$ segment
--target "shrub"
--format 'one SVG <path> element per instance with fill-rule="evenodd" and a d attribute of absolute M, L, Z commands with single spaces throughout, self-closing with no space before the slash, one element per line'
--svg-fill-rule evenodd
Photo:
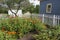
<path fill-rule="evenodd" d="M 60 40 L 60 26 L 58 26 L 52 27 L 52 25 L 50 29 L 43 30 L 38 33 L 40 34 L 36 34 L 32 36 L 37 40 Z M 52 29 L 51 30 L 51 28 L 52 28 Z"/>
<path fill-rule="evenodd" d="M 60 26 L 57 27 L 52 27 L 47 29 L 47 27 L 39 19 L 35 18 L 32 19 L 32 18 L 18 18 L 17 16 L 16 18 L 8 18 L 8 19 L 3 19 L 3 20 L 0 20 L 0 30 L 2 30 L 2 31 L 0 31 L 1 34 L 0 36 L 4 39 L 4 35 L 5 35 L 6 39 L 10 39 L 10 40 L 16 40 L 17 38 L 22 38 L 23 36 L 31 32 L 30 31 L 32 31 L 33 32 L 34 29 L 37 30 L 35 32 L 37 31 L 38 32 L 37 34 L 33 34 L 33 36 L 36 40 L 59 40 L 60 39 Z M 6 31 L 8 31 L 6 32 Z M 9 32 L 9 33 L 8 32 Z M 5 34 L 6 34 L 6 35 Z"/>
<path fill-rule="evenodd" d="M 0 27 L 2 30 L 2 27 L 5 31 L 16 32 L 18 33 L 15 33 L 20 35 L 20 37 L 24 35 L 25 34 L 30 33 L 28 32 L 35 28 L 36 29 L 38 30 L 36 31 L 40 31 L 42 29 L 46 29 L 46 26 L 45 28 L 44 24 L 41 23 L 39 19 L 35 19 L 27 18 L 28 19 L 22 18 L 10 18 L 2 20 L 1 21 Z"/>

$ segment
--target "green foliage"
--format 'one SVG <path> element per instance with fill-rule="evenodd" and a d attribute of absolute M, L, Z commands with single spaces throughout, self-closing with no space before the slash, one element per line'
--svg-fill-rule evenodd
<path fill-rule="evenodd" d="M 39 10 L 40 6 L 38 4 L 34 10 L 34 13 L 39 13 Z"/>
<path fill-rule="evenodd" d="M 31 18 L 25 19 L 24 17 L 22 20 L 21 18 L 8 18 L 8 19 L 1 20 L 1 22 L 0 22 L 0 28 L 3 28 L 3 26 L 5 31 L 10 31 L 10 32 L 17 32 L 16 36 L 18 34 L 20 36 L 20 38 L 23 37 L 25 34 L 29 33 L 29 31 L 33 30 L 35 28 L 37 29 L 37 31 L 40 31 L 42 28 L 43 30 L 46 29 L 45 26 L 40 21 L 39 19 L 31 19 Z M 2 29 L 0 29 L 1 31 Z M 19 33 L 19 34 L 18 33 Z"/>
<path fill-rule="evenodd" d="M 39 19 L 31 19 L 31 18 L 30 19 L 25 19 L 23 18 L 23 19 L 20 19 L 20 18 L 12 18 L 10 19 L 10 18 L 4 20 L 1 20 L 1 24 L 0 24 L 1 26 L 0 27 L 6 27 L 6 30 L 9 30 L 9 31 L 16 31 L 17 29 L 21 30 L 22 29 L 23 31 L 27 32 L 26 30 L 28 30 L 28 31 L 31 30 L 35 26 L 35 27 L 41 27 L 42 28 L 45 27 L 40 21 Z M 23 29 L 26 29 L 26 30 Z M 8 29 L 8 28 L 10 28 Z M 10 29 L 10 30 L 9 30 Z"/>
<path fill-rule="evenodd" d="M 36 29 L 38 33 L 39 34 L 33 34 L 33 37 L 37 40 L 59 40 L 60 38 L 60 26 L 52 27 L 48 28 L 38 19 L 24 18 L 19 18 L 15 17 L 17 18 L 10 18 L 2 20 L 0 20 L 0 29 L 1 31 L 3 26 L 5 29 L 4 28 L 5 31 L 4 32 L 0 31 L 0 39 L 6 39 L 9 40 L 7 39 L 12 40 L 16 40 L 18 37 L 21 38 L 25 35 L 29 33 L 31 30 Z M 8 35 L 6 32 L 8 31 L 9 32 L 16 32 L 16 34 L 12 35 Z M 6 34 L 6 35 L 5 36 L 5 34 Z M 6 38 L 4 38 L 4 37 L 5 37 Z"/>
<path fill-rule="evenodd" d="M 7 8 L 1 7 L 0 8 L 0 13 L 8 13 L 8 12 Z"/>
<path fill-rule="evenodd" d="M 24 13 L 28 11 L 31 13 L 35 12 L 34 11 L 34 6 L 32 5 L 28 5 L 30 6 L 26 7 L 23 9 L 22 10 Z"/>
<path fill-rule="evenodd" d="M 0 29 L 0 40 L 3 40 L 4 38 L 4 31 L 3 33 Z"/>
<path fill-rule="evenodd" d="M 52 27 L 49 29 L 39 31 L 39 34 L 36 34 L 32 36 L 37 40 L 60 40 L 60 26 L 58 27 L 59 26 L 55 27 Z"/>
<path fill-rule="evenodd" d="M 26 8 L 22 9 L 24 13 L 28 11 L 31 13 L 37 13 L 38 15 L 39 11 L 39 7 L 41 6 L 37 5 L 35 8 L 33 5 L 28 6 L 30 7 L 24 7 Z"/>
<path fill-rule="evenodd" d="M 14 35 L 9 35 L 5 32 L 2 32 L 0 29 L 0 40 L 16 40 L 16 36 L 15 38 Z"/>

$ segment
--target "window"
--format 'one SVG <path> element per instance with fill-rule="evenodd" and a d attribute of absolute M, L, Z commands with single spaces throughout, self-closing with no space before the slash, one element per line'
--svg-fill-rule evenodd
<path fill-rule="evenodd" d="M 48 5 L 47 3 L 46 12 L 47 13 L 51 13 L 52 8 L 52 4 L 50 2 Z"/>

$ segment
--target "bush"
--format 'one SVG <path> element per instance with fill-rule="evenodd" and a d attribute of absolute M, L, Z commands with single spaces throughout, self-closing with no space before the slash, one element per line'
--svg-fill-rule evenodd
<path fill-rule="evenodd" d="M 52 27 L 52 25 L 50 29 L 42 30 L 38 33 L 40 34 L 34 34 L 33 37 L 37 40 L 60 40 L 60 26 L 58 26 Z"/>
<path fill-rule="evenodd" d="M 39 19 L 36 18 L 36 19 L 35 18 L 31 19 L 31 18 L 18 18 L 17 16 L 16 18 L 8 18 L 8 19 L 0 20 L 0 30 L 2 30 L 2 31 L 0 31 L 1 34 L 0 36 L 2 36 L 3 39 L 4 39 L 4 35 L 5 35 L 6 39 L 10 39 L 10 40 L 16 40 L 17 38 L 22 38 L 23 36 L 27 34 L 30 33 L 31 30 L 33 32 L 34 28 L 36 31 L 35 32 L 37 31 L 39 33 L 33 34 L 33 36 L 36 40 L 59 40 L 60 39 L 60 26 L 57 27 L 50 27 L 50 28 L 48 28 Z M 17 32 L 12 34 L 8 34 L 9 31 L 11 33 L 11 32 Z M 6 35 L 5 34 L 6 34 Z"/>
<path fill-rule="evenodd" d="M 0 26 L 1 30 L 3 30 L 13 32 L 17 32 L 15 33 L 21 36 L 19 37 L 24 37 L 22 36 L 28 33 L 35 28 L 36 29 L 38 30 L 36 31 L 40 31 L 46 29 L 46 26 L 45 28 L 44 24 L 41 23 L 39 19 L 35 19 L 27 18 L 28 19 L 22 18 L 10 18 L 2 20 L 1 19 Z"/>

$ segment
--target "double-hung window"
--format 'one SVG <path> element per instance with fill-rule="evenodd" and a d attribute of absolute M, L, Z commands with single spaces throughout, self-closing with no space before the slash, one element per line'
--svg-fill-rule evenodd
<path fill-rule="evenodd" d="M 52 4 L 50 3 L 48 3 L 46 7 L 46 13 L 51 13 L 52 9 Z"/>

